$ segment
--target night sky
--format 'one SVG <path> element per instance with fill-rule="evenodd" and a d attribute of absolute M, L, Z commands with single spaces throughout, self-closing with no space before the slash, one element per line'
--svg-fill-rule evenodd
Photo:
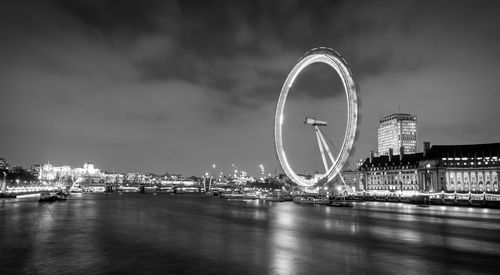
<path fill-rule="evenodd" d="M 360 90 L 361 108 L 360 134 L 352 160 L 366 157 L 377 148 L 376 131 L 379 117 L 400 111 L 417 115 L 419 149 L 424 140 L 436 144 L 459 144 L 500 142 L 500 1 L 169 1 L 88 1 L 1 1 L 0 8 L 0 128 L 0 153 L 10 164 L 26 166 L 49 161 L 55 165 L 81 166 L 85 162 L 92 162 L 102 170 L 125 172 L 181 173 L 186 176 L 200 175 L 216 164 L 217 170 L 228 171 L 232 164 L 252 175 L 258 175 L 260 162 L 264 164 L 267 173 L 279 168 L 273 141 L 273 120 L 276 101 L 285 78 L 297 59 L 310 49 L 320 46 L 335 48 L 348 60 Z M 342 139 L 345 127 L 345 96 L 338 78 L 329 68 L 321 64 L 311 66 L 297 81 L 289 99 L 285 146 L 298 173 L 321 168 L 321 161 L 313 133 L 302 122 L 304 115 L 313 116 L 331 122 L 325 131 L 332 133 L 334 141 Z"/>

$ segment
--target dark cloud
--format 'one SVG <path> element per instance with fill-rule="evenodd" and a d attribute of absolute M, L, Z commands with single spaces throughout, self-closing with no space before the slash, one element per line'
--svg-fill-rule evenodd
<path fill-rule="evenodd" d="M 0 154 L 20 163 L 66 160 L 75 165 L 90 158 L 103 167 L 159 171 L 165 168 L 185 173 L 197 173 L 212 161 L 256 168 L 261 161 L 277 169 L 272 142 L 273 109 L 284 79 L 299 57 L 312 48 L 322 46 L 335 48 L 348 60 L 360 90 L 362 123 L 355 158 L 365 157 L 371 149 L 376 149 L 376 131 L 378 116 L 401 110 L 417 114 L 421 126 L 418 139 L 453 143 L 496 142 L 500 136 L 499 128 L 482 126 L 490 117 L 500 117 L 500 109 L 493 103 L 498 101 L 500 46 L 499 4 L 495 1 L 167 1 L 107 1 L 103 0 L 35 1 L 3 1 L 0 11 L 0 61 L 0 89 L 2 96 L 0 115 L 5 118 L 0 125 L 8 133 L 0 137 L 5 149 Z M 303 148 L 289 153 L 299 157 L 311 155 L 297 162 L 297 167 L 313 170 L 318 161 L 314 143 L 302 146 L 299 142 L 309 139 L 310 131 L 301 124 L 304 115 L 326 117 L 339 128 L 330 129 L 337 139 L 342 138 L 343 91 L 339 78 L 324 65 L 316 64 L 304 71 L 296 81 L 290 99 L 289 113 L 293 131 L 301 131 L 291 142 L 291 148 Z"/>

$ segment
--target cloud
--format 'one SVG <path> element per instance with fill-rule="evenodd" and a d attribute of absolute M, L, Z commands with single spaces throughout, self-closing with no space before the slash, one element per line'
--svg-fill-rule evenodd
<path fill-rule="evenodd" d="M 139 158 L 144 168 L 160 169 L 171 166 L 181 172 L 202 170 L 203 163 L 215 161 L 250 163 L 255 159 L 277 166 L 272 145 L 272 128 L 274 105 L 286 75 L 298 59 L 311 48 L 325 46 L 337 49 L 348 60 L 360 89 L 362 123 L 355 158 L 365 157 L 371 149 L 376 149 L 376 130 L 379 113 L 383 115 L 399 110 L 416 114 L 419 119 L 419 139 L 447 143 L 498 141 L 500 128 L 480 126 L 500 114 L 495 105 L 498 98 L 499 48 L 499 5 L 494 1 L 396 1 L 384 2 L 360 1 L 88 1 L 7 1 L 0 10 L 0 30 L 4 43 L 0 44 L 0 89 L 2 96 L 1 116 L 10 118 L 0 123 L 10 133 L 1 137 L 7 148 L 18 148 L 18 142 L 35 143 L 28 133 L 37 132 L 39 146 L 31 146 L 29 151 L 21 152 L 6 148 L 5 155 L 19 161 L 45 160 L 60 150 L 99 160 L 106 166 L 134 167 L 135 162 L 127 159 L 127 152 Z M 324 117 L 337 127 L 330 130 L 339 139 L 342 135 L 343 90 L 335 73 L 325 66 L 316 64 L 304 71 L 295 83 L 290 106 L 298 137 L 308 139 L 309 131 L 300 123 L 304 115 Z M 311 153 L 297 164 L 305 169 L 316 169 L 310 163 L 321 165 L 314 143 L 292 153 L 297 158 Z"/>

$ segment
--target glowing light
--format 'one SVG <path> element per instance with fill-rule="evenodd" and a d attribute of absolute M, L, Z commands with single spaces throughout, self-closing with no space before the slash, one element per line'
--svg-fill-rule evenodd
<path fill-rule="evenodd" d="M 297 62 L 288 75 L 284 83 L 278 100 L 275 117 L 274 130 L 274 134 L 275 146 L 279 161 L 286 175 L 293 181 L 299 185 L 304 186 L 314 186 L 317 182 L 325 180 L 332 181 L 346 163 L 353 145 L 356 134 L 358 113 L 356 86 L 353 79 L 352 74 L 345 61 L 340 54 L 333 50 L 328 48 L 316 48 L 307 53 Z M 325 63 L 334 69 L 340 77 L 344 86 L 347 99 L 347 125 L 343 143 L 338 155 L 332 165 L 318 180 L 314 179 L 306 179 L 297 175 L 290 166 L 283 147 L 282 129 L 284 109 L 289 90 L 296 78 L 304 68 L 314 63 Z"/>

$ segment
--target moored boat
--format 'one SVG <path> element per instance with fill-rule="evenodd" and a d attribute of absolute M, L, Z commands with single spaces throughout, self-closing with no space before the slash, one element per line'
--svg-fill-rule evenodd
<path fill-rule="evenodd" d="M 325 197 L 304 196 L 303 196 L 296 196 L 293 198 L 293 202 L 297 203 L 306 204 L 321 204 L 325 205 L 330 203 L 330 199 Z"/>
<path fill-rule="evenodd" d="M 221 192 L 220 194 L 220 198 L 231 199 L 245 199 L 245 193 L 239 190 L 235 190 L 237 191 L 227 192 Z"/>
<path fill-rule="evenodd" d="M 173 188 L 173 193 L 176 194 L 203 194 L 203 193 L 200 187 L 192 186 L 179 186 Z"/>
<path fill-rule="evenodd" d="M 247 199 L 252 200 L 259 199 L 259 197 L 257 193 L 255 192 L 245 192 L 244 197 L 243 195 L 244 199 Z"/>
<path fill-rule="evenodd" d="M 339 207 L 353 207 L 353 206 L 352 202 L 347 201 L 343 201 L 339 200 L 340 201 L 332 201 L 331 203 L 327 204 L 328 206 Z"/>
<path fill-rule="evenodd" d="M 267 194 L 262 195 L 260 199 L 264 201 L 280 202 L 284 202 L 285 201 L 284 197 L 277 194 L 271 193 L 267 193 Z"/>
<path fill-rule="evenodd" d="M 456 196 L 455 204 L 459 206 L 466 206 L 471 205 L 470 193 L 457 193 Z"/>
<path fill-rule="evenodd" d="M 441 205 L 443 202 L 442 193 L 434 193 L 429 195 L 430 204 L 435 205 Z"/>
<path fill-rule="evenodd" d="M 496 193 L 498 194 L 485 194 L 485 198 L 484 203 L 485 201 L 486 206 L 494 208 L 500 208 L 500 194 Z"/>
<path fill-rule="evenodd" d="M 454 193 L 443 193 L 443 195 L 442 204 L 447 205 L 455 205 L 456 203 L 456 194 Z"/>
<path fill-rule="evenodd" d="M 67 198 L 67 194 L 61 191 L 55 192 L 57 193 L 53 193 L 46 191 L 40 193 L 39 202 L 53 202 L 59 200 L 66 200 Z"/>
<path fill-rule="evenodd" d="M 285 194 L 281 197 L 283 197 L 284 201 L 293 201 L 293 196 L 289 194 Z"/>

